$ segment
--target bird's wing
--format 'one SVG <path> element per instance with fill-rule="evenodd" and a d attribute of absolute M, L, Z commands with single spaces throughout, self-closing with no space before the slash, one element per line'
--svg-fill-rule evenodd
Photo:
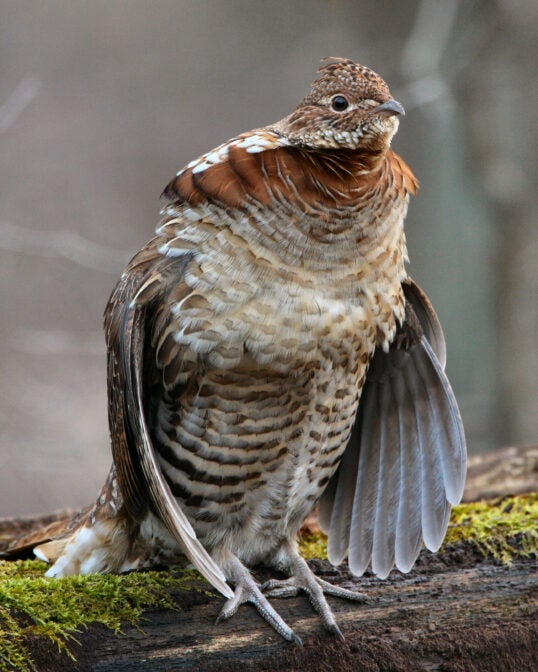
<path fill-rule="evenodd" d="M 112 295 L 105 313 L 105 329 L 107 334 L 109 397 L 109 420 L 112 439 L 112 450 L 121 492 L 128 512 L 136 520 L 141 520 L 151 506 L 177 541 L 188 559 L 214 587 L 227 597 L 234 596 L 223 573 L 198 540 L 192 526 L 171 492 L 161 470 L 148 426 L 147 409 L 144 399 L 144 363 L 146 350 L 150 347 L 149 341 L 154 301 L 171 282 L 180 280 L 190 258 L 185 256 L 169 260 L 159 255 L 155 246 L 149 245 L 133 259 Z"/>
<path fill-rule="evenodd" d="M 418 320 L 423 333 L 431 347 L 443 371 L 446 365 L 446 346 L 444 334 L 439 320 L 433 307 L 427 296 L 419 286 L 409 277 L 402 284 L 406 301 L 410 304 Z"/>
<path fill-rule="evenodd" d="M 446 531 L 451 505 L 459 502 L 463 492 L 466 470 L 466 449 L 463 429 L 456 401 L 444 371 L 445 348 L 443 334 L 436 315 L 422 290 L 412 280 L 404 283 L 406 302 L 406 318 L 388 352 L 376 349 L 362 393 L 355 425 L 338 470 L 320 499 L 320 525 L 328 534 L 328 558 L 334 564 L 338 564 L 348 555 L 350 570 L 360 576 L 371 562 L 374 573 L 384 579 L 395 564 L 400 571 L 408 572 L 417 558 L 422 542 L 433 552 L 440 547 Z"/>

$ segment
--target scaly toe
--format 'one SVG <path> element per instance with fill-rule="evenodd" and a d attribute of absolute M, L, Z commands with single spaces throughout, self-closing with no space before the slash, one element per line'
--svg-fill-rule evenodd
<path fill-rule="evenodd" d="M 301 590 L 306 592 L 313 607 L 319 615 L 326 630 L 344 640 L 343 635 L 335 620 L 333 613 L 326 599 L 325 594 L 364 603 L 367 599 L 366 595 L 335 586 L 315 576 L 304 559 L 291 547 L 281 549 L 287 551 L 287 568 L 290 573 L 289 579 L 281 580 L 269 580 L 261 587 L 267 597 L 284 597 L 296 595 Z"/>
<path fill-rule="evenodd" d="M 356 601 L 363 603 L 367 603 L 370 601 L 368 595 L 359 592 L 355 592 L 332 584 L 316 576 L 316 580 L 325 594 L 345 599 Z"/>
<path fill-rule="evenodd" d="M 260 614 L 274 629 L 279 634 L 287 640 L 296 644 L 302 646 L 301 640 L 279 615 L 271 605 L 250 573 L 235 557 L 230 562 L 230 568 L 235 587 L 234 596 L 227 600 L 217 619 L 217 623 L 224 621 L 234 615 L 241 604 L 248 602 L 252 603 Z"/>
<path fill-rule="evenodd" d="M 283 580 L 271 579 L 261 585 L 261 590 L 266 597 L 275 598 L 281 598 L 290 597 L 298 595 L 301 589 L 297 586 L 292 584 L 289 579 Z"/>

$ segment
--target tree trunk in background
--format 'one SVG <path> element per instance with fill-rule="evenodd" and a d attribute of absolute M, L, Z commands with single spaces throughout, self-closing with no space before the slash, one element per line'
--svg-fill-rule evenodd
<path fill-rule="evenodd" d="M 474 2 L 455 0 L 439 3 L 423 0 L 415 5 L 414 25 L 402 54 L 402 73 L 407 81 L 404 98 L 414 100 L 421 119 L 419 140 L 424 145 L 417 158 L 417 173 L 424 183 L 416 204 L 411 204 L 409 233 L 411 252 L 419 270 L 412 269 L 439 308 L 449 347 L 448 372 L 458 392 L 471 453 L 480 452 L 505 443 L 533 443 L 538 435 L 538 174 L 536 120 L 538 105 L 538 80 L 535 73 L 538 60 L 538 4 L 532 0 L 481 0 Z M 414 250 L 427 252 L 417 259 Z"/>
<path fill-rule="evenodd" d="M 498 394 L 502 400 L 502 440 L 510 436 L 512 442 L 530 440 L 538 435 L 538 179 L 536 116 L 538 106 L 538 80 L 536 76 L 536 64 L 538 60 L 538 4 L 530 0 L 509 1 L 487 2 L 488 11 L 479 13 L 484 20 L 482 44 L 472 64 L 468 63 L 464 73 L 464 99 L 470 114 L 470 137 L 476 163 L 489 196 L 497 211 L 498 233 L 498 257 L 490 262 L 496 267 L 497 322 L 495 326 L 499 335 L 499 349 L 497 353 Z"/>

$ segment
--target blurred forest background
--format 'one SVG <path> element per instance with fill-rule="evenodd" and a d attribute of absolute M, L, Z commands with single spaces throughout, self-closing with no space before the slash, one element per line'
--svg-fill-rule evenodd
<path fill-rule="evenodd" d="M 0 0 L 0 517 L 90 503 L 102 483 L 110 462 L 106 409 L 105 352 L 101 322 L 105 303 L 128 258 L 150 238 L 159 218 L 159 193 L 181 166 L 235 134 L 285 117 L 306 92 L 322 56 L 346 56 L 378 70 L 407 110 L 393 146 L 411 166 L 423 185 L 410 207 L 407 228 L 412 274 L 428 293 L 440 316 L 448 342 L 448 371 L 462 411 L 471 453 L 538 441 L 538 259 L 536 125 L 538 106 L 538 3 L 534 0 L 270 0 L 94 0 L 87 2 L 68 0 Z"/>

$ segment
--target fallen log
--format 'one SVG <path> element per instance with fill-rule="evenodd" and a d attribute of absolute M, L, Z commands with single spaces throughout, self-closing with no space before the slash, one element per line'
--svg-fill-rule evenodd
<path fill-rule="evenodd" d="M 152 672 L 198 670 L 209 672 L 262 671 L 379 671 L 436 670 L 466 672 L 483 671 L 506 672 L 538 669 L 538 583 L 535 559 L 516 559 L 509 568 L 497 561 L 485 560 L 469 542 L 463 542 L 436 556 L 424 551 L 416 567 L 407 576 L 395 571 L 384 582 L 370 575 L 355 580 L 345 568 L 334 569 L 326 561 L 312 560 L 316 573 L 331 582 L 368 593 L 370 603 L 363 605 L 332 599 L 331 604 L 345 637 L 344 642 L 325 632 L 305 596 L 275 600 L 278 611 L 303 639 L 303 649 L 284 641 L 248 606 L 243 606 L 229 622 L 214 624 L 223 599 L 190 591 L 173 596 L 181 611 L 162 609 L 149 610 L 139 628 L 128 626 L 117 636 L 102 626 L 91 625 L 79 637 L 79 646 L 70 647 L 78 659 L 75 663 L 43 641 L 29 642 L 37 671 L 76 670 L 80 672 Z"/>
<path fill-rule="evenodd" d="M 327 635 L 305 596 L 274 600 L 275 607 L 303 640 L 302 649 L 283 640 L 246 604 L 229 622 L 214 624 L 223 601 L 193 571 L 135 573 L 121 577 L 83 577 L 47 582 L 42 576 L 45 567 L 36 563 L 6 562 L 0 564 L 11 569 L 9 580 L 0 573 L 0 670 L 34 670 L 38 672 L 146 672 L 192 670 L 212 672 L 259 671 L 363 671 L 524 672 L 538 669 L 538 496 L 532 494 L 456 506 L 443 548 L 436 555 L 423 550 L 413 570 L 406 576 L 395 570 L 383 582 L 367 572 L 362 578 L 353 577 L 344 565 L 336 569 L 323 559 L 324 541 L 313 519 L 309 524 L 310 534 L 301 546 L 315 572 L 328 581 L 368 594 L 368 604 L 351 603 L 333 598 L 329 600 L 346 641 Z M 486 465 L 511 476 L 505 482 L 534 485 L 536 449 L 525 449 L 519 453 L 507 448 L 499 459 L 485 458 L 477 463 L 476 476 L 471 465 L 468 489 L 482 483 L 498 492 Z M 71 600 L 82 599 L 74 622 L 61 625 L 53 607 L 55 589 L 71 605 Z M 31 526 L 31 520 L 0 520 L 0 546 L 15 534 L 25 534 Z M 55 526 L 68 514 L 62 512 L 42 520 Z M 29 597 L 35 597 L 40 609 L 22 608 Z M 79 595 L 85 590 L 93 599 L 91 610 Z M 275 575 L 261 569 L 254 572 L 260 581 Z M 522 460 L 531 465 L 531 469 L 521 469 Z M 61 648 L 65 637 L 76 637 Z"/>

